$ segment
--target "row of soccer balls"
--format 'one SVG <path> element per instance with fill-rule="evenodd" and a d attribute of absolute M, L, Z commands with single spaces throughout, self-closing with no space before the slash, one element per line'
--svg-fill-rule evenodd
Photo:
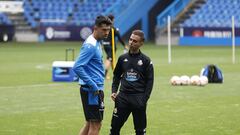
<path fill-rule="evenodd" d="M 174 85 L 193 85 L 200 86 L 204 86 L 208 84 L 208 78 L 205 76 L 200 76 L 194 75 L 190 78 L 189 76 L 185 75 L 181 76 L 172 76 L 171 80 L 170 81 L 171 84 Z"/>

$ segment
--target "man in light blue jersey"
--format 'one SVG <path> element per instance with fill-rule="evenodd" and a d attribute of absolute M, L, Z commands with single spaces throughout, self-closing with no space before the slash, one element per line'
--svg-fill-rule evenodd
<path fill-rule="evenodd" d="M 102 57 L 102 48 L 100 42 L 102 39 L 108 36 L 112 23 L 108 17 L 104 16 L 98 16 L 95 21 L 95 24 L 93 34 L 88 37 L 83 44 L 78 58 L 75 63 L 73 70 L 77 75 L 79 77 L 80 91 L 81 98 L 85 117 L 86 121 L 85 125 L 80 131 L 80 135 L 98 135 L 101 127 L 101 122 L 103 118 L 104 106 L 104 101 L 103 103 L 104 95 L 103 91 L 104 85 L 104 69 Z"/>

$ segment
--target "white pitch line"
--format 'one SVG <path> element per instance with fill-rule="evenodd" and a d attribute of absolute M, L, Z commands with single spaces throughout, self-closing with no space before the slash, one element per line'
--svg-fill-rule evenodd
<path fill-rule="evenodd" d="M 59 86 L 63 84 L 61 84 L 57 83 L 59 84 L 55 83 L 53 84 L 38 84 L 28 85 L 14 86 L 5 86 L 1 87 L 0 85 L 0 89 L 7 89 L 20 88 L 30 88 L 41 87 L 54 86 Z"/>
<path fill-rule="evenodd" d="M 46 64 L 39 64 L 41 65 L 36 65 L 35 68 L 42 70 L 51 70 L 51 69 L 50 65 Z"/>
<path fill-rule="evenodd" d="M 6 133 L 12 132 L 16 132 L 16 130 L 12 130 L 10 129 L 8 130 L 0 130 L 0 132 L 8 132 Z"/>

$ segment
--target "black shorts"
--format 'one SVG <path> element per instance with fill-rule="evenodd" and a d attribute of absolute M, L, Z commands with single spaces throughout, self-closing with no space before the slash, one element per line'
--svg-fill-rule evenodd
<path fill-rule="evenodd" d="M 122 127 L 128 118 L 132 112 L 134 127 L 136 135 L 145 135 L 146 133 L 147 120 L 146 113 L 146 106 L 147 106 L 144 100 L 144 94 L 127 94 L 120 92 L 117 96 L 115 100 L 115 107 L 113 111 L 112 119 L 111 124 L 110 135 L 119 135 Z"/>
<path fill-rule="evenodd" d="M 112 61 L 112 47 L 109 45 L 104 45 L 104 49 L 106 53 L 107 58 L 106 56 L 106 58 L 111 61 Z M 115 47 L 115 53 L 116 51 L 116 45 Z"/>
<path fill-rule="evenodd" d="M 95 104 L 90 104 L 90 100 L 92 99 L 88 98 L 94 96 L 90 94 L 94 94 L 92 92 L 88 92 L 88 91 L 82 89 L 86 89 L 86 87 L 82 87 L 81 85 L 80 90 L 81 100 L 82 102 L 84 113 L 86 121 L 101 121 L 103 120 L 104 106 L 104 95 L 103 91 L 99 91 L 101 92 L 97 95 L 96 96 L 94 100 L 97 100 L 97 103 Z"/>

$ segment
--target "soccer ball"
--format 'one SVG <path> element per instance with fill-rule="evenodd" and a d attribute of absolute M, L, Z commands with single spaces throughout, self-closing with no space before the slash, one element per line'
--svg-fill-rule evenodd
<path fill-rule="evenodd" d="M 193 75 L 190 79 L 191 86 L 192 85 L 200 85 L 200 77 L 196 75 Z"/>
<path fill-rule="evenodd" d="M 190 83 L 190 78 L 186 75 L 184 75 L 180 77 L 181 83 L 181 85 L 189 85 Z"/>
<path fill-rule="evenodd" d="M 208 84 L 208 78 L 205 76 L 201 76 L 200 79 L 200 86 L 204 86 Z"/>
<path fill-rule="evenodd" d="M 178 76 L 172 76 L 171 80 L 170 81 L 171 84 L 174 85 L 180 85 L 181 83 L 180 77 Z"/>

